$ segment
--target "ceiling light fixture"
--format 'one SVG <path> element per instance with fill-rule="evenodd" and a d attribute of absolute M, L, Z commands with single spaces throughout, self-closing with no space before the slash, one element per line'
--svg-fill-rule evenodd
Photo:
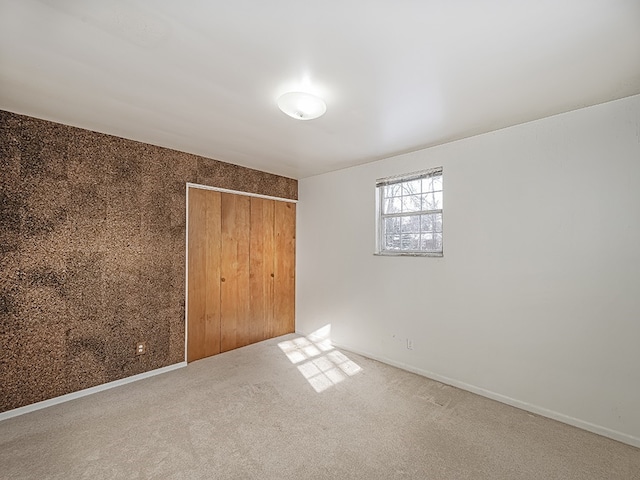
<path fill-rule="evenodd" d="M 326 103 L 320 98 L 311 94 L 303 92 L 289 92 L 284 94 L 277 99 L 277 104 L 281 111 L 293 118 L 300 120 L 311 120 L 322 116 L 326 111 Z"/>

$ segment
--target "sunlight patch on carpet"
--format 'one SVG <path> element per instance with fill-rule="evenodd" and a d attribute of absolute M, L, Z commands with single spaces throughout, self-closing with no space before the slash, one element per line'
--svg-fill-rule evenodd
<path fill-rule="evenodd" d="M 341 352 L 335 350 L 331 343 L 330 336 L 331 325 L 329 324 L 307 336 L 281 342 L 278 345 L 292 363 L 296 365 L 301 374 L 305 377 L 314 390 L 319 393 L 335 385 L 360 372 L 363 369 Z"/>

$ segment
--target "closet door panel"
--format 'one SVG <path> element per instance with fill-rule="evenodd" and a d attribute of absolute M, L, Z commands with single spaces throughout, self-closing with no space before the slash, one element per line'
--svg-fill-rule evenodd
<path fill-rule="evenodd" d="M 226 351 L 246 345 L 250 343 L 252 329 L 249 312 L 250 284 L 249 272 L 250 258 L 250 197 L 231 194 L 221 193 L 221 259 L 220 282 L 221 330 L 220 328 L 221 351 Z"/>
<path fill-rule="evenodd" d="M 189 362 L 220 353 L 220 289 L 219 285 L 220 269 L 220 193 L 206 190 L 190 188 L 189 193 L 188 267 L 188 295 L 187 358 Z"/>
<path fill-rule="evenodd" d="M 251 201 L 250 263 L 250 315 L 252 328 L 250 334 L 251 342 L 257 342 L 274 336 L 273 331 L 274 253 L 274 217 L 275 201 L 253 197 Z"/>
<path fill-rule="evenodd" d="M 274 310 L 273 319 L 270 330 L 274 333 L 270 336 L 278 336 L 295 331 L 295 243 L 296 221 L 296 205 L 293 203 L 277 201 L 275 205 L 274 231 L 275 235 L 274 262 Z"/>

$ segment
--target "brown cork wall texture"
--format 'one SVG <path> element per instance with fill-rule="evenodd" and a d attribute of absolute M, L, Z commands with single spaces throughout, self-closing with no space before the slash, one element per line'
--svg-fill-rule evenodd
<path fill-rule="evenodd" d="M 190 182 L 296 200 L 298 181 L 180 152 L 6 112 L 0 111 L 0 412 L 5 411 L 184 361 L 185 257 L 185 183 Z M 138 341 L 147 341 L 147 354 L 137 356 L 134 350 Z"/>

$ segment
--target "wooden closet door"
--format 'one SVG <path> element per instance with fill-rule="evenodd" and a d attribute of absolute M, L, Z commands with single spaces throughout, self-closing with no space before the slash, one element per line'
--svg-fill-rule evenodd
<path fill-rule="evenodd" d="M 187 361 L 192 361 L 295 331 L 295 204 L 195 188 L 189 188 L 188 291 L 188 324 Z"/>
<path fill-rule="evenodd" d="M 220 205 L 221 197 L 219 192 L 189 188 L 188 265 L 188 292 L 187 361 L 189 362 L 220 353 L 220 245 L 221 224 L 220 219 Z"/>
<path fill-rule="evenodd" d="M 273 330 L 274 260 L 274 225 L 275 201 L 253 197 L 251 201 L 250 263 L 250 294 L 249 303 L 252 328 L 250 334 L 251 343 L 274 337 Z"/>
<path fill-rule="evenodd" d="M 221 249 L 220 292 L 221 326 L 220 330 L 221 352 L 247 345 L 251 342 L 253 328 L 249 313 L 250 283 L 249 273 L 250 261 L 250 197 L 231 194 L 221 193 Z"/>
<path fill-rule="evenodd" d="M 287 334 L 295 331 L 295 243 L 296 221 L 296 204 L 287 202 L 275 201 L 275 218 L 274 227 L 275 237 L 274 260 L 274 308 L 273 321 L 270 327 L 271 337 Z"/>

